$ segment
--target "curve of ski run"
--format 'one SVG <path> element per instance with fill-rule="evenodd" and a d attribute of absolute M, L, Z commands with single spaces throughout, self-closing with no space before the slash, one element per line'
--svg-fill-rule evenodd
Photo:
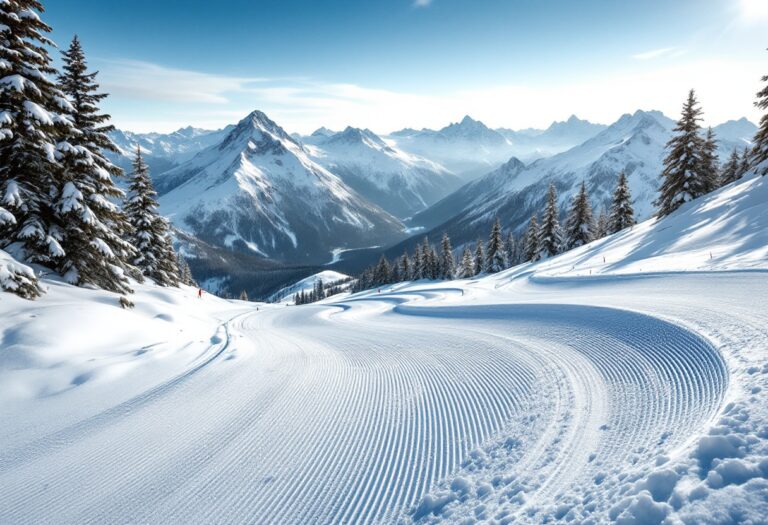
<path fill-rule="evenodd" d="M 272 309 L 235 317 L 225 328 L 208 356 L 184 374 L 114 408 L 16 449 L 0 451 L 0 523 L 206 522 L 231 523 L 386 523 L 432 516 L 440 504 L 423 496 L 461 469 L 470 470 L 480 450 L 505 451 L 514 461 L 516 471 L 527 473 L 526 497 L 517 508 L 522 520 L 530 506 L 546 504 L 571 487 L 594 486 L 596 473 L 610 463 L 653 461 L 661 445 L 668 452 L 686 446 L 686 440 L 716 415 L 727 387 L 727 370 L 719 354 L 709 343 L 681 327 L 653 317 L 617 309 L 551 304 L 517 304 L 461 307 L 431 306 L 443 296 L 465 293 L 458 289 L 371 295 L 332 305 Z"/>

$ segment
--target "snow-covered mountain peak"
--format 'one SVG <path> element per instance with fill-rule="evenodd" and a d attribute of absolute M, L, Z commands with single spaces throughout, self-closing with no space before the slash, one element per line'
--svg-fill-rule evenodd
<path fill-rule="evenodd" d="M 219 152 L 234 151 L 242 153 L 249 157 L 253 155 L 267 155 L 282 156 L 290 152 L 299 159 L 302 164 L 308 163 L 307 153 L 302 144 L 293 137 L 261 111 L 256 110 L 240 121 L 230 132 L 218 146 Z"/>
<path fill-rule="evenodd" d="M 329 137 L 338 133 L 334 131 L 327 128 L 323 126 L 314 131 L 311 135 L 313 137 Z"/>
<path fill-rule="evenodd" d="M 438 133 L 449 139 L 460 139 L 476 141 L 481 141 L 485 143 L 504 144 L 508 141 L 499 133 L 489 128 L 482 122 L 474 119 L 467 114 L 460 122 L 452 123 L 441 129 Z"/>
<path fill-rule="evenodd" d="M 361 144 L 378 149 L 385 149 L 393 151 L 380 137 L 368 129 L 361 129 L 348 126 L 345 130 L 328 138 L 326 143 L 331 144 L 351 144 L 349 145 Z"/>

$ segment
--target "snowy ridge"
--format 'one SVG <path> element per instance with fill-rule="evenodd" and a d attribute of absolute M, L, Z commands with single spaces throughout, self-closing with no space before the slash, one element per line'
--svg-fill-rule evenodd
<path fill-rule="evenodd" d="M 350 248 L 370 245 L 370 239 L 384 243 L 402 236 L 402 225 L 393 217 L 364 199 L 344 184 L 342 180 L 310 159 L 304 147 L 261 112 L 255 111 L 239 123 L 219 144 L 209 147 L 184 164 L 157 177 L 157 186 L 162 195 L 160 199 L 161 209 L 180 229 L 189 231 L 207 242 L 278 259 L 302 258 L 306 262 L 326 262 L 328 255 L 327 247 L 342 238 Z"/>
<path fill-rule="evenodd" d="M 348 127 L 344 131 L 334 134 L 315 132 L 312 136 L 303 138 L 313 159 L 337 175 L 347 184 L 369 200 L 396 216 L 406 218 L 424 209 L 460 186 L 462 180 L 437 163 L 416 155 L 407 153 L 387 144 L 384 140 L 369 130 Z"/>
<path fill-rule="evenodd" d="M 481 122 L 466 116 L 460 122 L 452 123 L 438 131 L 426 129 L 419 130 L 405 129 L 391 134 L 388 139 L 400 149 L 438 162 L 467 181 L 494 168 L 509 158 L 511 154 L 511 144 L 502 134 L 487 127 Z"/>
<path fill-rule="evenodd" d="M 300 280 L 293 284 L 282 288 L 270 296 L 266 301 L 270 303 L 277 302 L 291 304 L 293 303 L 295 294 L 303 292 L 306 293 L 313 291 L 315 285 L 318 281 L 322 281 L 324 285 L 331 285 L 350 278 L 350 276 L 342 273 L 330 270 L 324 270 Z"/>
<path fill-rule="evenodd" d="M 222 140 L 233 126 L 228 126 L 220 130 L 205 130 L 189 126 L 168 134 L 158 133 L 136 133 L 117 129 L 108 134 L 118 149 L 117 153 L 107 151 L 105 154 L 109 160 L 126 171 L 130 173 L 132 160 L 135 155 L 137 147 L 141 147 L 143 155 L 150 168 L 152 175 L 158 175 L 178 165 L 194 156 L 198 152 Z"/>

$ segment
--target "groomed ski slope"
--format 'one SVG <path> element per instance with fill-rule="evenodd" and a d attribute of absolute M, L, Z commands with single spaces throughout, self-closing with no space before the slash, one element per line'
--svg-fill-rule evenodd
<path fill-rule="evenodd" d="M 92 332 L 94 341 L 125 342 L 117 351 L 90 341 L 87 356 L 73 351 L 51 359 L 34 352 L 44 343 L 56 347 L 53 335 L 29 346 L 31 314 L 45 320 L 67 312 L 58 284 L 37 304 L 3 294 L 1 381 L 15 385 L 0 392 L 0 523 L 372 523 L 447 522 L 536 523 L 558 521 L 584 523 L 766 523 L 768 492 L 768 277 L 765 260 L 767 181 L 752 179 L 721 191 L 659 223 L 648 223 L 552 260 L 473 280 L 411 283 L 301 307 L 256 305 L 207 298 L 196 303 L 191 289 L 154 293 L 148 286 L 137 293 L 136 340 Z M 192 334 L 173 335 L 152 310 L 179 304 L 176 327 Z M 118 309 L 103 299 L 87 306 L 89 314 L 125 315 Z M 643 246 L 664 246 L 651 257 L 612 259 L 615 254 L 643 253 Z M 703 235 L 719 254 L 703 258 L 695 236 Z M 699 225 L 678 244 L 675 231 L 694 223 Z M 76 330 L 51 324 L 65 341 Z M 740 228 L 750 220 L 761 226 L 744 234 Z M 149 361 L 155 339 L 163 352 Z M 111 360 L 122 373 L 109 373 Z M 9 308 L 18 316 L 7 322 Z"/>

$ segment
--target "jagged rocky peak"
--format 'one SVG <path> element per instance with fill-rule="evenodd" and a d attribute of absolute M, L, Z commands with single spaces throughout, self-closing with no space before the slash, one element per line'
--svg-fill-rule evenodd
<path fill-rule="evenodd" d="M 255 110 L 239 122 L 235 127 L 219 145 L 219 151 L 235 147 L 243 150 L 247 149 L 259 153 L 270 152 L 274 154 L 282 154 L 290 147 L 303 149 L 301 145 L 282 128 L 261 111 Z"/>

